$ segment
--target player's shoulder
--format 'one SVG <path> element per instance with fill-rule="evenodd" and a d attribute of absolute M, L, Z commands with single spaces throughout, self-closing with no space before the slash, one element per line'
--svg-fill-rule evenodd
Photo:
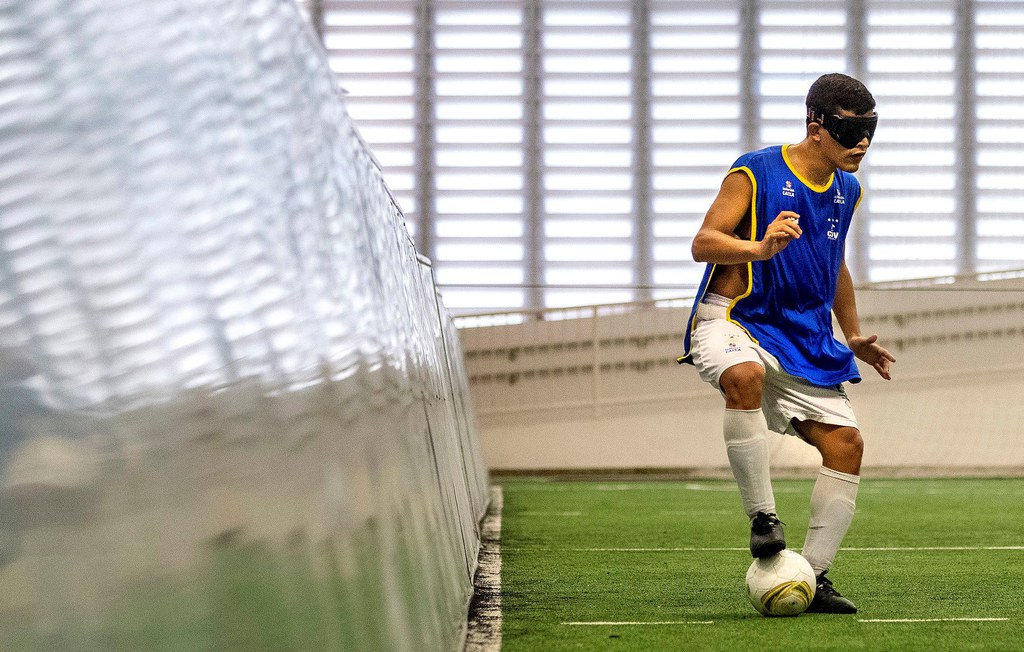
<path fill-rule="evenodd" d="M 750 168 L 761 167 L 765 165 L 778 160 L 782 160 L 782 145 L 776 145 L 745 153 L 741 156 L 732 164 L 732 169 L 743 168 L 743 167 Z"/>

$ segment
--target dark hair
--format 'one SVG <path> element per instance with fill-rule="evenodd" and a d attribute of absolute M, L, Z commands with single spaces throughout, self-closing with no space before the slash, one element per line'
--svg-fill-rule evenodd
<path fill-rule="evenodd" d="M 865 114 L 871 112 L 875 107 L 875 100 L 863 83 L 853 77 L 840 73 L 831 73 L 819 77 L 811 86 L 807 95 L 805 104 L 808 109 L 813 108 L 819 112 L 828 115 L 838 115 L 842 108 L 857 114 Z"/>

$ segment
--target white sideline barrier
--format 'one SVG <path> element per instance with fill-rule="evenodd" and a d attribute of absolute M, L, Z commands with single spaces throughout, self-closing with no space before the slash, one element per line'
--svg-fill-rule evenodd
<path fill-rule="evenodd" d="M 489 481 L 479 451 L 459 341 L 437 294 L 428 262 L 417 257 L 397 207 L 349 116 L 321 48 L 294 3 L 275 0 L 0 1 L 0 75 L 5 79 L 0 111 L 0 586 L 0 649 L 324 649 L 417 650 L 458 648 L 463 635 Z"/>

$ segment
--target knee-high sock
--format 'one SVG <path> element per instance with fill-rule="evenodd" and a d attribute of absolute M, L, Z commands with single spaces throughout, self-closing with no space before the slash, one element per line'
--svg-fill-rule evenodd
<path fill-rule="evenodd" d="M 814 569 L 816 575 L 829 569 L 854 516 L 857 492 L 860 480 L 859 476 L 844 473 L 822 466 L 812 491 L 808 530 L 802 553 Z"/>
<path fill-rule="evenodd" d="M 738 485 L 744 509 L 749 518 L 753 518 L 757 512 L 776 513 L 775 501 L 771 484 L 767 435 L 768 427 L 762 410 L 745 410 L 725 409 L 724 434 L 729 462 L 735 479 Z"/>

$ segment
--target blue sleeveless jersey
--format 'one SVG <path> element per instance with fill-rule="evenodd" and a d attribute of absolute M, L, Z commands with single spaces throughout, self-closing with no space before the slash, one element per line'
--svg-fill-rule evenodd
<path fill-rule="evenodd" d="M 788 158 L 788 145 L 771 147 L 742 155 L 728 171 L 748 174 L 754 189 L 751 211 L 751 240 L 762 240 L 767 227 L 781 211 L 793 211 L 800 215 L 799 224 L 803 235 L 769 260 L 747 263 L 748 290 L 731 302 L 727 318 L 741 327 L 763 348 L 776 357 L 786 372 L 820 386 L 832 386 L 845 381 L 860 382 L 860 377 L 852 351 L 834 338 L 831 313 L 847 235 L 853 214 L 862 196 L 862 189 L 854 175 L 838 170 L 826 186 L 815 186 L 795 172 Z M 709 264 L 699 287 L 688 322 L 681 362 L 690 362 L 690 339 L 697 305 L 706 293 L 715 265 Z"/>

